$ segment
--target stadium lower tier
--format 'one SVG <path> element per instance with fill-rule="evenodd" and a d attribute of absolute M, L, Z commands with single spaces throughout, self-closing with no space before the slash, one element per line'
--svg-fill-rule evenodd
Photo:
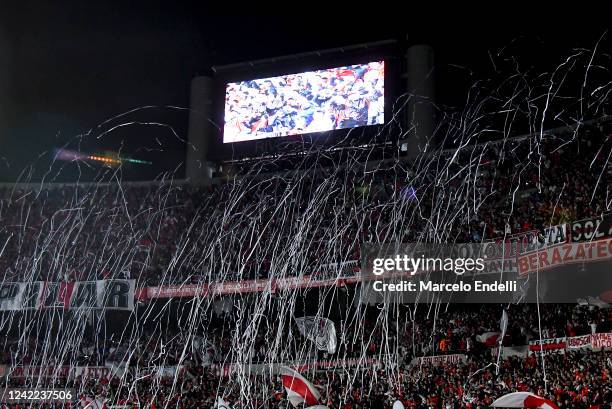
<path fill-rule="evenodd" d="M 561 409 L 609 408 L 612 401 L 612 384 L 610 380 L 612 361 L 610 352 L 588 352 L 578 351 L 561 354 L 535 355 L 526 358 L 512 357 L 501 359 L 498 366 L 496 360 L 474 355 L 457 362 L 419 362 L 408 365 L 399 365 L 391 359 L 374 366 L 364 361 L 363 366 L 322 370 L 303 370 L 302 375 L 320 392 L 316 402 L 331 409 L 390 408 L 396 400 L 400 400 L 405 408 L 418 409 L 464 409 L 489 408 L 495 399 L 510 392 L 521 391 L 531 392 L 552 401 Z M 92 407 L 157 408 L 167 407 L 180 408 L 218 408 L 219 397 L 232 408 L 286 408 L 290 406 L 279 374 L 274 370 L 265 374 L 253 374 L 248 371 L 224 376 L 215 367 L 209 368 L 187 363 L 183 368 L 135 376 L 125 374 L 97 379 L 80 375 L 68 380 L 58 378 L 44 386 L 58 388 L 73 388 L 79 393 L 78 405 L 85 407 L 88 401 Z M 4 385 L 12 387 L 42 387 L 43 383 L 36 384 L 36 376 L 25 379 L 10 377 Z M 29 406 L 13 404 L 4 407 L 17 408 L 52 406 L 38 405 Z M 74 407 L 67 404 L 55 407 Z"/>

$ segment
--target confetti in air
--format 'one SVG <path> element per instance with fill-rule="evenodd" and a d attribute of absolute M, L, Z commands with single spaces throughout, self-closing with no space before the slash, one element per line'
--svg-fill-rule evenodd
<path fill-rule="evenodd" d="M 55 160 L 107 162 L 94 182 L 55 183 L 51 176 L 42 183 L 31 183 L 27 175 L 20 183 L 0 187 L 0 270 L 3 286 L 0 294 L 1 374 L 5 388 L 75 388 L 78 407 L 173 408 L 282 408 L 310 404 L 332 409 L 382 407 L 431 408 L 486 408 L 504 394 L 527 391 L 560 405 L 565 400 L 595 407 L 611 402 L 609 351 L 594 347 L 565 348 L 562 354 L 542 353 L 549 340 L 586 336 L 611 333 L 608 299 L 596 298 L 582 304 L 504 304 L 400 303 L 387 299 L 369 303 L 360 282 L 362 244 L 436 243 L 479 243 L 510 235 L 588 219 L 605 220 L 612 210 L 612 140 L 610 55 L 603 51 L 604 38 L 591 49 L 572 50 L 551 71 L 535 72 L 502 52 L 495 56 L 496 77 L 475 82 L 460 109 L 437 107 L 439 145 L 430 144 L 410 162 L 393 152 L 385 160 L 368 160 L 368 145 L 355 146 L 335 155 L 315 147 L 294 158 L 296 171 L 268 171 L 283 161 L 282 155 L 262 160 L 235 177 L 221 177 L 208 187 L 197 187 L 168 173 L 149 183 L 122 182 L 120 170 L 125 163 L 152 164 L 126 155 L 108 156 L 58 149 Z M 403 123 L 405 108 L 413 95 L 403 95 L 395 104 L 391 122 L 380 128 L 379 138 L 395 141 L 407 138 L 412 128 Z M 126 113 L 78 137 L 102 140 L 120 128 L 159 126 L 180 138 L 167 124 L 130 121 Z M 363 131 L 356 127 L 343 142 Z M 291 383 L 280 375 L 292 372 Z"/>

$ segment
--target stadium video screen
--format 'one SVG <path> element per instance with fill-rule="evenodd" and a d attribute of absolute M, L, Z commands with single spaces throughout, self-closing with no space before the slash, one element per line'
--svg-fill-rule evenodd
<path fill-rule="evenodd" d="M 368 63 L 232 83 L 228 83 L 226 88 L 223 143 L 229 143 L 341 129 L 380 124 L 384 123 L 384 60 Z"/>

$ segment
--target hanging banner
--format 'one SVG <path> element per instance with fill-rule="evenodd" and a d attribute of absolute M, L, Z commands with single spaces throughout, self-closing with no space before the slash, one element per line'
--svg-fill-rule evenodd
<path fill-rule="evenodd" d="M 612 238 L 590 242 L 562 244 L 524 255 L 519 257 L 517 262 L 519 275 L 522 275 L 565 265 L 580 263 L 585 263 L 608 260 L 612 259 Z"/>
<path fill-rule="evenodd" d="M 112 377 L 113 372 L 111 367 L 101 366 L 19 366 L 11 368 L 6 366 L 2 375 L 7 375 L 11 378 L 45 378 L 72 379 L 79 377 L 90 379 L 108 379 Z"/>
<path fill-rule="evenodd" d="M 585 336 L 568 337 L 566 341 L 566 345 L 568 350 L 582 349 L 587 348 L 591 348 L 591 335 L 583 335 Z"/>
<path fill-rule="evenodd" d="M 612 333 L 598 333 L 591 335 L 591 345 L 593 349 L 612 349 Z"/>
<path fill-rule="evenodd" d="M 125 374 L 129 374 L 138 378 L 149 378 L 153 379 L 168 378 L 172 378 L 184 372 L 184 366 L 162 366 L 154 367 L 128 368 L 124 366 L 119 366 L 108 364 L 105 366 L 70 366 L 66 365 L 60 366 L 21 366 L 11 367 L 7 365 L 0 365 L 0 377 L 6 376 L 17 379 L 26 378 L 34 379 L 41 378 L 72 379 L 78 378 L 99 380 L 104 379 L 110 379 L 116 377 L 121 377 Z"/>
<path fill-rule="evenodd" d="M 529 355 L 546 355 L 550 354 L 555 353 L 565 354 L 566 346 L 566 338 L 565 337 L 561 338 L 555 338 L 538 340 L 533 340 L 529 342 Z"/>
<path fill-rule="evenodd" d="M 220 376 L 227 377 L 235 373 L 264 374 L 272 372 L 277 373 L 280 365 L 286 365 L 300 372 L 305 372 L 310 370 L 321 371 L 330 371 L 349 368 L 354 369 L 377 369 L 384 366 L 389 367 L 395 367 L 398 357 L 390 355 L 382 355 L 377 357 L 364 358 L 351 358 L 331 360 L 288 361 L 282 364 L 278 363 L 270 364 L 243 364 L 235 363 L 220 365 L 213 364 L 208 367 L 217 370 Z"/>
<path fill-rule="evenodd" d="M 97 281 L 63 282 L 7 282 L 0 284 L 0 311 L 14 311 L 52 308 L 69 309 L 98 309 L 121 310 L 134 310 L 135 280 L 99 280 Z"/>
<path fill-rule="evenodd" d="M 434 366 L 450 364 L 457 364 L 461 362 L 465 362 L 467 360 L 467 356 L 463 354 L 450 354 L 452 355 L 447 355 L 431 356 L 415 358 L 411 361 L 411 365 L 434 365 Z"/>
<path fill-rule="evenodd" d="M 359 274 L 359 265 L 357 260 L 352 260 L 347 262 L 323 265 L 321 271 L 313 274 L 293 277 L 275 278 L 268 280 L 251 280 L 204 283 L 198 284 L 186 284 L 166 286 L 147 287 L 137 290 L 137 296 L 139 300 L 159 298 L 199 297 L 208 297 L 235 294 L 242 294 L 268 291 L 273 292 L 307 288 L 314 288 L 334 286 L 343 286 L 361 281 Z"/>
<path fill-rule="evenodd" d="M 604 239 L 608 238 L 612 238 L 612 214 L 606 214 L 599 218 L 585 219 L 573 222 L 571 225 L 571 236 L 573 242 L 585 242 Z"/>

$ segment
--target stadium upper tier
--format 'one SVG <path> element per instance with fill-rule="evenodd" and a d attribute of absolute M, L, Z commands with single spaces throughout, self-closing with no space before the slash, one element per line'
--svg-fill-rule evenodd
<path fill-rule="evenodd" d="M 475 242 L 604 214 L 610 211 L 610 134 L 598 127 L 574 133 L 523 138 L 482 145 L 464 147 L 409 164 L 401 161 L 354 163 L 349 160 L 331 168 L 320 168 L 317 161 L 325 153 L 317 152 L 303 161 L 311 165 L 302 171 L 273 175 L 252 174 L 202 188 L 170 181 L 136 185 L 113 183 L 73 185 L 7 185 L 0 189 L 0 273 L 5 281 L 44 280 L 83 280 L 116 277 L 137 279 L 137 286 L 228 281 L 316 274 L 327 266 L 358 259 L 361 243 L 430 242 L 438 243 Z M 325 274 L 338 275 L 336 270 Z"/>

